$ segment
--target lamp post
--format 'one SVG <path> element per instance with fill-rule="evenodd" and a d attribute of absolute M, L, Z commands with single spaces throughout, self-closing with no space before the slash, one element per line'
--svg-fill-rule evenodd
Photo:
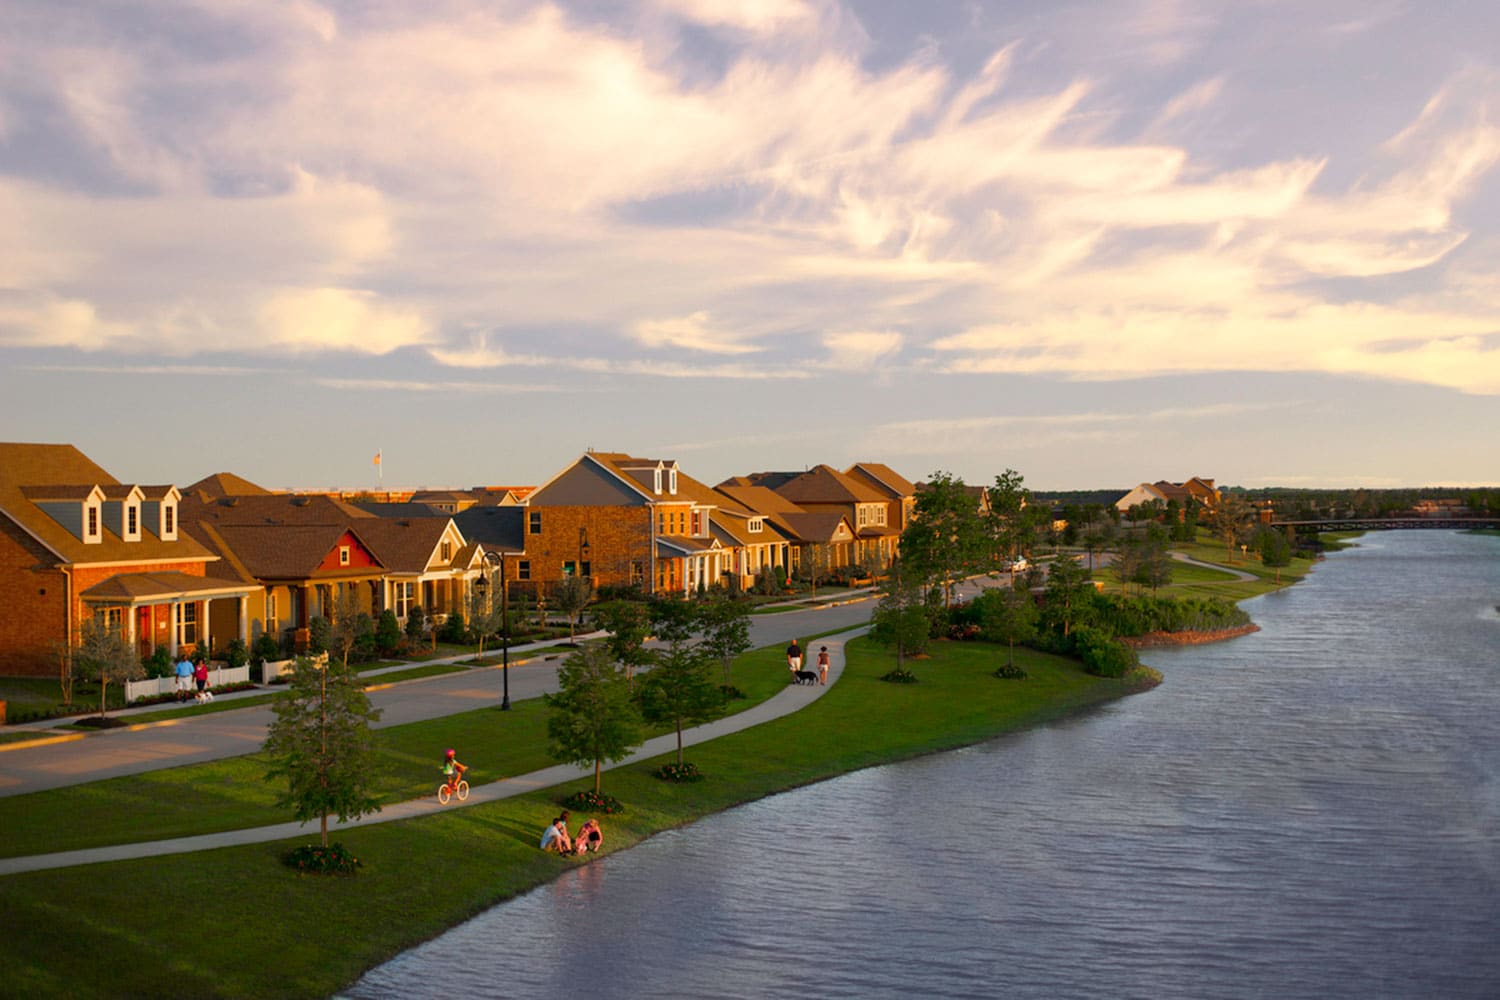
<path fill-rule="evenodd" d="M 485 563 L 490 566 L 498 566 L 499 574 L 499 590 L 502 609 L 502 695 L 501 710 L 509 710 L 511 706 L 508 689 L 509 638 L 508 596 L 506 587 L 505 566 L 503 554 L 495 552 L 485 552 L 484 557 Z"/>

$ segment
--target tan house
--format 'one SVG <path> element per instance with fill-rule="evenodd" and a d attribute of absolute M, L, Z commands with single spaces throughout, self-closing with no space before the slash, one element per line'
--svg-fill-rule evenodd
<path fill-rule="evenodd" d="M 910 509 L 894 503 L 889 489 L 874 486 L 864 477 L 847 476 L 824 463 L 804 472 L 762 472 L 727 480 L 719 487 L 764 486 L 794 504 L 806 514 L 837 515 L 846 521 L 849 536 L 846 540 L 831 521 L 816 527 L 804 520 L 798 530 L 811 530 L 818 544 L 830 545 L 825 561 L 830 569 L 857 566 L 877 572 L 890 564 L 896 553 L 901 528 L 891 523 L 895 509 L 905 511 Z M 823 540 L 824 527 L 829 527 L 829 540 Z"/>

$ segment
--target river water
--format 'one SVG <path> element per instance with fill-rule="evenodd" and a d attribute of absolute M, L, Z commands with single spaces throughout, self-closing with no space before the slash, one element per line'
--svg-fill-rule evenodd
<path fill-rule="evenodd" d="M 1159 689 L 1060 723 L 967 749 L 863 771 L 735 809 L 577 869 L 369 972 L 349 997 L 614 997 L 1455 998 L 1500 998 L 1500 576 L 1500 538 L 1411 530 L 1367 535 L 1359 548 L 1328 557 L 1304 583 L 1245 605 L 1263 631 L 1227 643 L 1146 653 L 1167 678 Z"/>

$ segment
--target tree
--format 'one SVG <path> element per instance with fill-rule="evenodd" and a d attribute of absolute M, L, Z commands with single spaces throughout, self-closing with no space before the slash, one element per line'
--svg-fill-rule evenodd
<path fill-rule="evenodd" d="M 682 731 L 684 727 L 708 721 L 722 713 L 725 695 L 709 680 L 710 655 L 703 646 L 691 641 L 703 623 L 700 607 L 676 599 L 664 599 L 651 602 L 652 631 L 666 647 L 653 652 L 654 666 L 641 684 L 640 705 L 642 715 L 649 724 L 672 726 L 676 731 L 678 765 L 683 763 Z"/>
<path fill-rule="evenodd" d="M 371 708 L 362 680 L 345 665 L 324 657 L 317 660 L 303 656 L 295 661 L 287 694 L 272 705 L 275 713 L 263 750 L 274 759 L 267 777 L 285 777 L 288 790 L 277 798 L 277 805 L 291 808 L 297 820 L 304 823 L 318 816 L 322 846 L 328 847 L 328 816 L 335 813 L 341 822 L 380 810 L 379 800 L 371 793 L 376 781 L 370 725 L 379 719 L 382 711 Z"/>
<path fill-rule="evenodd" d="M 375 628 L 375 636 L 376 646 L 382 656 L 390 656 L 399 650 L 401 644 L 402 634 L 400 624 L 393 610 L 387 608 L 381 612 Z"/>
<path fill-rule="evenodd" d="M 1034 523 L 1027 515 L 1031 492 L 1024 485 L 1024 477 L 1015 470 L 1008 468 L 996 477 L 994 486 L 987 489 L 989 526 L 998 554 L 1004 557 L 1012 557 L 1028 553 L 1032 543 L 1030 528 Z"/>
<path fill-rule="evenodd" d="M 650 618 L 647 606 L 639 601 L 617 600 L 600 604 L 595 608 L 594 619 L 607 633 L 604 642 L 614 660 L 624 668 L 628 682 L 633 680 L 635 670 L 650 663 L 651 657 L 644 644 L 650 633 Z"/>
<path fill-rule="evenodd" d="M 327 648 L 339 655 L 343 667 L 347 670 L 351 654 L 367 636 L 373 638 L 375 629 L 371 616 L 360 608 L 355 587 L 349 586 L 342 591 L 333 610 L 333 618 L 328 627 Z"/>
<path fill-rule="evenodd" d="M 1159 587 L 1170 584 L 1173 572 L 1173 566 L 1170 554 L 1170 530 L 1162 525 L 1154 524 L 1148 526 L 1141 545 L 1142 556 L 1141 563 L 1135 577 L 1136 581 L 1145 586 L 1150 586 L 1154 595 Z"/>
<path fill-rule="evenodd" d="M 548 722 L 549 752 L 558 761 L 594 768 L 594 791 L 600 793 L 603 760 L 615 762 L 625 758 L 641 742 L 639 713 L 631 694 L 629 681 L 604 647 L 590 644 L 571 654 L 559 670 L 560 691 L 542 696 L 550 712 Z"/>
<path fill-rule="evenodd" d="M 701 644 L 706 654 L 722 663 L 725 688 L 731 684 L 731 668 L 734 658 L 752 647 L 749 632 L 749 608 L 738 601 L 720 598 L 703 604 L 699 610 L 700 620 L 703 631 Z"/>
<path fill-rule="evenodd" d="M 1007 666 L 1014 666 L 1014 647 L 1017 642 L 1025 643 L 1035 637 L 1038 614 L 1036 605 L 1029 592 L 1012 587 L 986 590 L 975 602 L 979 607 L 980 622 L 985 638 L 995 641 L 1005 641 L 1008 645 Z"/>
<path fill-rule="evenodd" d="M 469 629 L 477 644 L 476 657 L 483 657 L 486 640 L 489 636 L 498 634 L 504 625 L 504 595 L 499 592 L 501 588 L 497 585 L 492 585 L 488 579 L 481 578 L 482 586 L 477 583 L 470 591 L 468 603 L 469 607 Z"/>
<path fill-rule="evenodd" d="M 1255 513 L 1249 503 L 1241 494 L 1225 491 L 1221 495 L 1210 515 L 1209 522 L 1215 535 L 1225 541 L 1228 554 L 1231 561 L 1235 547 L 1245 541 L 1248 537 Z"/>
<path fill-rule="evenodd" d="M 826 543 L 814 543 L 807 546 L 804 552 L 800 568 L 809 581 L 811 596 L 816 596 L 819 582 L 828 576 L 831 568 L 832 554 L 830 545 Z"/>
<path fill-rule="evenodd" d="M 62 638 L 58 638 L 49 642 L 49 649 L 57 664 L 62 701 L 65 706 L 72 706 L 72 701 L 74 684 L 77 672 L 75 661 L 76 652 L 73 644 Z"/>
<path fill-rule="evenodd" d="M 872 615 L 870 636 L 876 641 L 894 650 L 897 658 L 897 669 L 904 669 L 905 655 L 923 652 L 929 640 L 932 621 L 921 580 L 912 580 L 903 568 L 904 558 L 898 558 L 893 562 L 885 584 L 884 595 Z"/>
<path fill-rule="evenodd" d="M 902 533 L 900 545 L 900 561 L 904 563 L 908 586 L 930 581 L 942 585 L 945 605 L 950 603 L 955 580 L 993 558 L 990 532 L 981 517 L 978 504 L 961 479 L 940 471 L 934 473 L 917 496 L 911 521 Z"/>
<path fill-rule="evenodd" d="M 121 628 L 109 626 L 91 618 L 84 621 L 79 631 L 79 643 L 73 660 L 84 675 L 100 681 L 100 718 L 106 717 L 107 687 L 112 682 L 119 683 L 140 677 L 144 672 L 136 654 L 131 648 Z"/>
<path fill-rule="evenodd" d="M 1255 547 L 1261 558 L 1264 566 L 1276 569 L 1276 584 L 1280 584 L 1281 569 L 1289 565 L 1292 557 L 1292 548 L 1284 533 L 1268 526 L 1258 531 L 1255 538 Z"/>
<path fill-rule="evenodd" d="M 1044 590 L 1045 609 L 1043 618 L 1058 628 L 1063 636 L 1067 637 L 1074 626 L 1089 618 L 1094 588 L 1091 579 L 1091 573 L 1074 559 L 1060 556 L 1050 564 Z"/>
<path fill-rule="evenodd" d="M 553 602 L 556 608 L 567 615 L 570 633 L 570 643 L 575 641 L 577 618 L 588 605 L 592 597 L 592 583 L 590 578 L 576 573 L 564 576 L 553 588 Z"/>

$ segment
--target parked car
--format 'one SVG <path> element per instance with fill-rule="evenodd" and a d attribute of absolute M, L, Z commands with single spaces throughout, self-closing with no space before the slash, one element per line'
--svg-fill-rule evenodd
<path fill-rule="evenodd" d="M 1026 571 L 1030 565 L 1025 557 L 1019 557 L 1011 562 L 1009 569 L 1013 573 L 1018 573 Z"/>

